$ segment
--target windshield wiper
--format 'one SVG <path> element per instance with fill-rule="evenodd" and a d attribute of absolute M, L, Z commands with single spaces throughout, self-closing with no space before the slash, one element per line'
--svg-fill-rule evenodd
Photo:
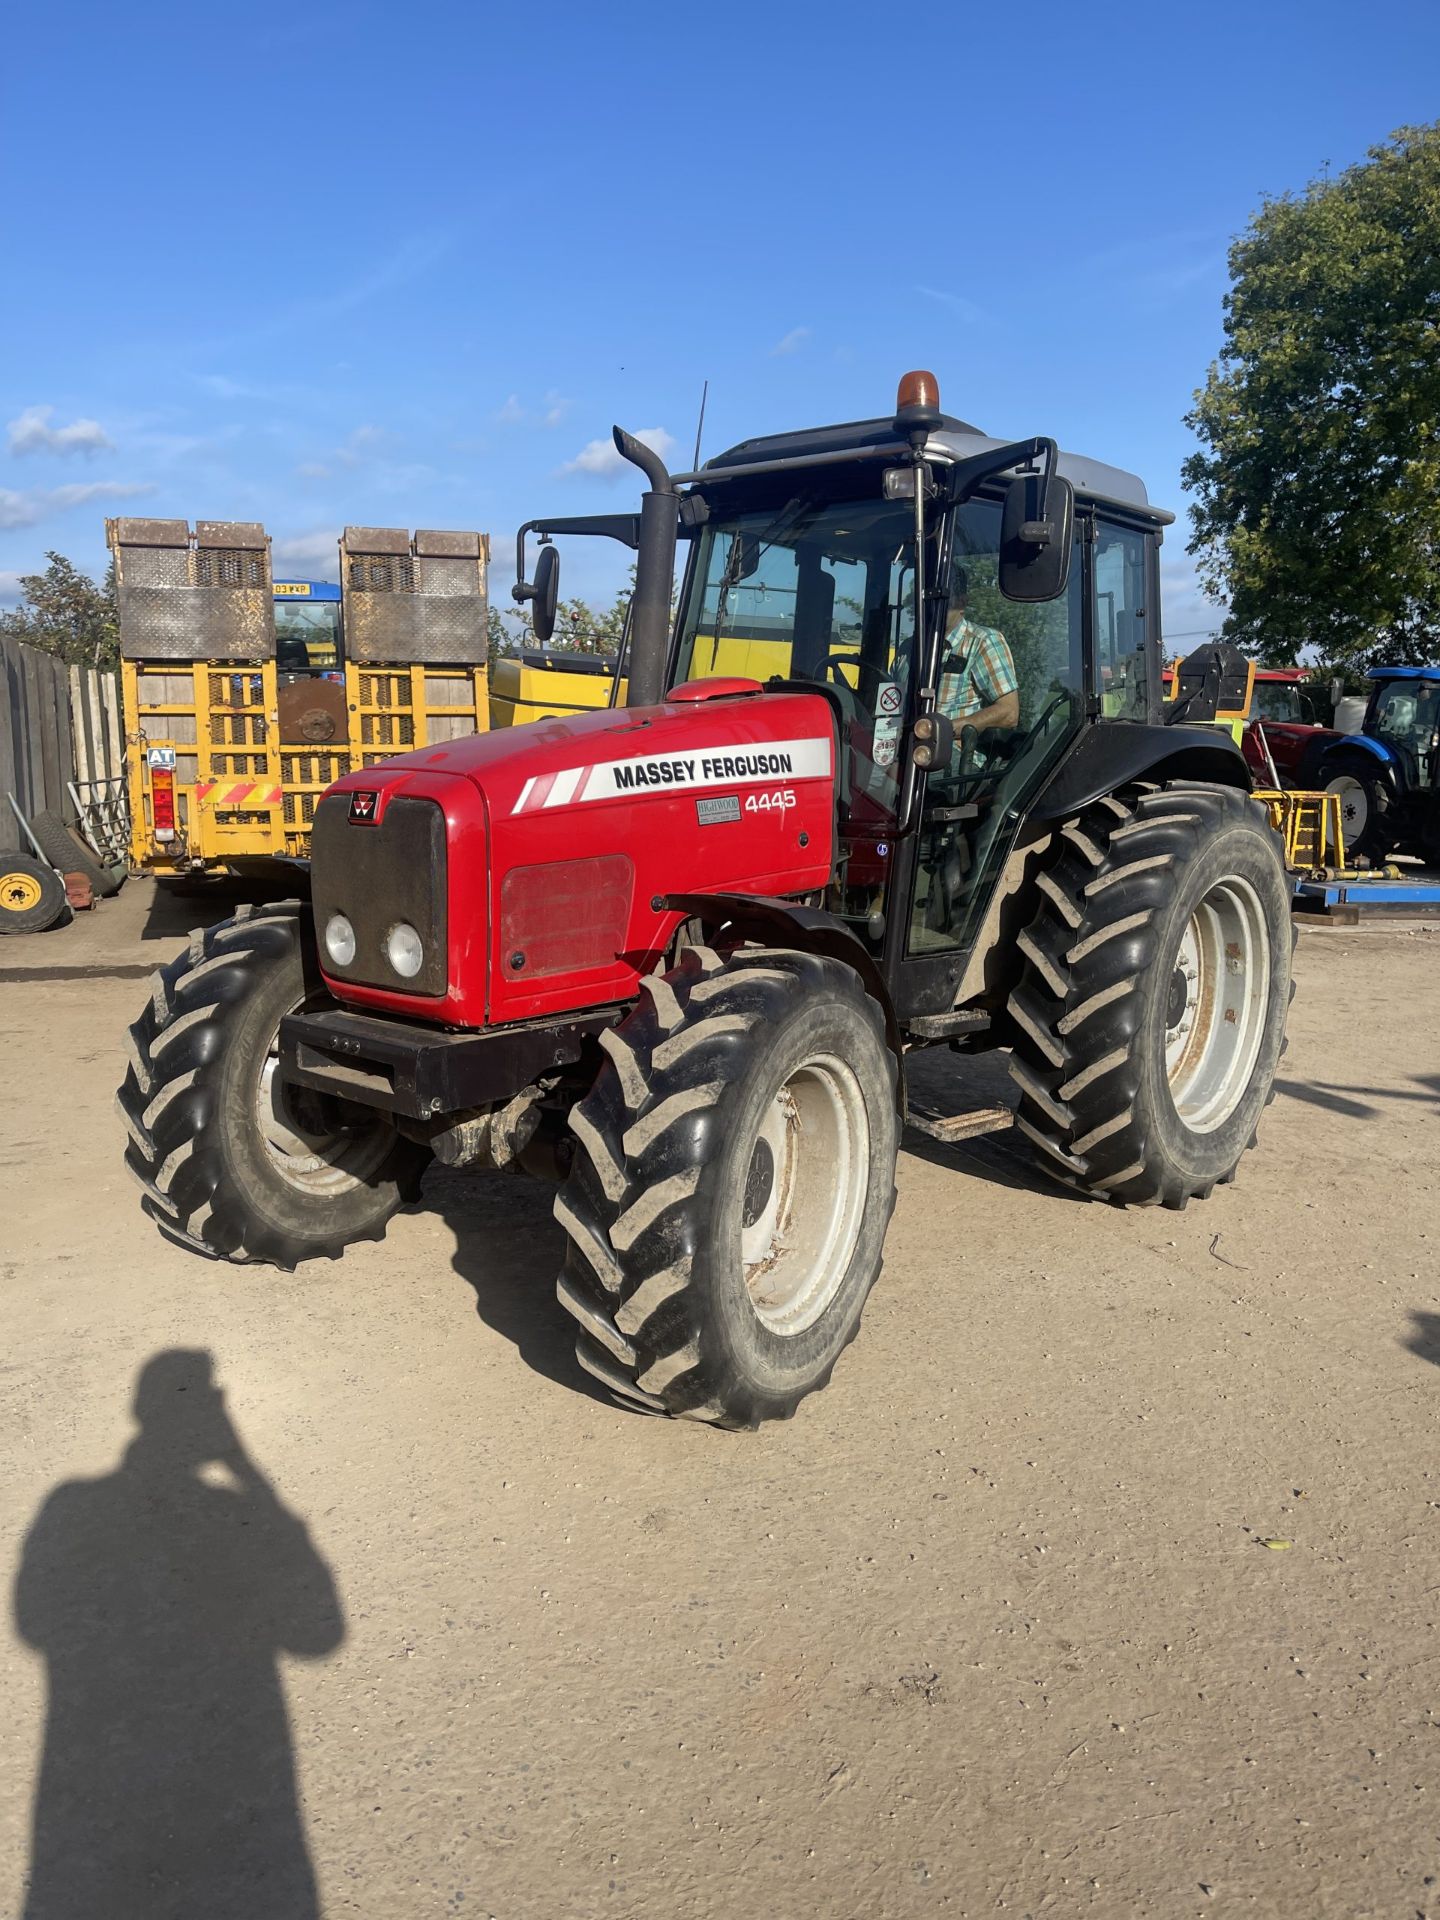
<path fill-rule="evenodd" d="M 739 582 L 745 552 L 746 535 L 736 532 L 730 536 L 731 544 L 719 584 L 714 625 L 714 639 L 718 643 L 722 633 L 731 588 Z M 810 502 L 805 497 L 796 497 L 788 503 L 762 533 L 756 536 L 756 565 L 769 546 L 776 544 L 780 536 L 809 508 Z"/>

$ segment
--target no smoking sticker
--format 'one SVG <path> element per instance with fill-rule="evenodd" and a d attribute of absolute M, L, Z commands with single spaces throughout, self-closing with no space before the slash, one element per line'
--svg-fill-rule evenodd
<path fill-rule="evenodd" d="M 877 701 L 877 714 L 889 716 L 899 714 L 901 707 L 901 689 L 897 683 L 886 682 L 881 685 Z"/>

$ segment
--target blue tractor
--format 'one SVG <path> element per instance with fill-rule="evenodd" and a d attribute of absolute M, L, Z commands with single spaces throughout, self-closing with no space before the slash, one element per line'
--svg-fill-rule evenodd
<path fill-rule="evenodd" d="M 1393 851 L 1417 853 L 1432 865 L 1440 865 L 1440 666 L 1371 668 L 1372 689 L 1361 733 L 1332 738 L 1316 756 L 1303 784 L 1340 794 L 1347 857 L 1379 862 Z"/>

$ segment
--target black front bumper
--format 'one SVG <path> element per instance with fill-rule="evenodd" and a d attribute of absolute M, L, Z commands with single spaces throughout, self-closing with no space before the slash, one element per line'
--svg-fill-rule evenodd
<path fill-rule="evenodd" d="M 544 1075 L 578 1063 L 595 1036 L 614 1023 L 621 1009 L 611 1007 L 566 1020 L 460 1033 L 335 1007 L 285 1017 L 279 1031 L 281 1077 L 314 1090 L 420 1120 L 470 1110 L 509 1099 Z"/>

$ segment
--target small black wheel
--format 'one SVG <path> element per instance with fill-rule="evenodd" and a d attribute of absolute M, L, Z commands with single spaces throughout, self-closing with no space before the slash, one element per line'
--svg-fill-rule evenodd
<path fill-rule="evenodd" d="M 29 856 L 0 850 L 0 934 L 17 934 L 44 931 L 57 923 L 66 912 L 67 900 L 64 884 L 52 867 Z"/>
<path fill-rule="evenodd" d="M 1038 877 L 1040 911 L 1017 943 L 1026 964 L 1008 1007 L 1015 1033 L 1011 1070 L 1022 1095 L 1015 1120 L 1049 1170 L 1084 1190 L 1117 1202 L 1181 1207 L 1233 1178 L 1239 1158 L 1254 1139 L 1284 1049 L 1294 935 L 1282 850 L 1263 806 L 1236 789 L 1179 786 L 1099 800 L 1060 830 L 1054 853 Z"/>
<path fill-rule="evenodd" d="M 601 1040 L 609 1059 L 570 1119 L 577 1151 L 555 1212 L 570 1239 L 558 1298 L 581 1325 L 576 1357 L 624 1402 L 729 1428 L 791 1416 L 802 1399 L 823 1386 L 854 1333 L 878 1271 L 893 1199 L 898 1138 L 897 1073 L 881 1011 L 851 968 L 796 950 L 742 949 L 727 960 L 699 945 L 686 949 L 673 972 L 647 980 L 638 1006 Z"/>
<path fill-rule="evenodd" d="M 295 901 L 240 909 L 233 919 L 192 935 L 188 951 L 153 976 L 151 1002 L 128 1033 L 129 1066 L 116 1102 L 129 1136 L 125 1161 L 144 1191 L 143 1205 L 166 1234 L 206 1254 L 235 1261 L 264 1261 L 288 1270 L 304 1259 L 338 1253 L 356 1239 L 382 1237 L 386 1223 L 404 1200 L 415 1197 L 427 1154 L 375 1110 L 289 1086 L 277 1075 L 279 1022 L 320 992 L 308 909 Z"/>
<path fill-rule="evenodd" d="M 1388 821 L 1389 797 L 1382 781 L 1358 756 L 1351 760 L 1345 760 L 1328 768 L 1325 792 L 1338 796 L 1347 865 L 1360 860 L 1381 866 L 1396 843 Z"/>
<path fill-rule="evenodd" d="M 88 881 L 96 898 L 113 896 L 123 883 L 126 874 L 123 866 L 106 865 L 78 832 L 68 826 L 60 815 L 52 811 L 41 811 L 30 822 L 31 830 L 44 855 L 61 872 L 80 872 Z"/>

